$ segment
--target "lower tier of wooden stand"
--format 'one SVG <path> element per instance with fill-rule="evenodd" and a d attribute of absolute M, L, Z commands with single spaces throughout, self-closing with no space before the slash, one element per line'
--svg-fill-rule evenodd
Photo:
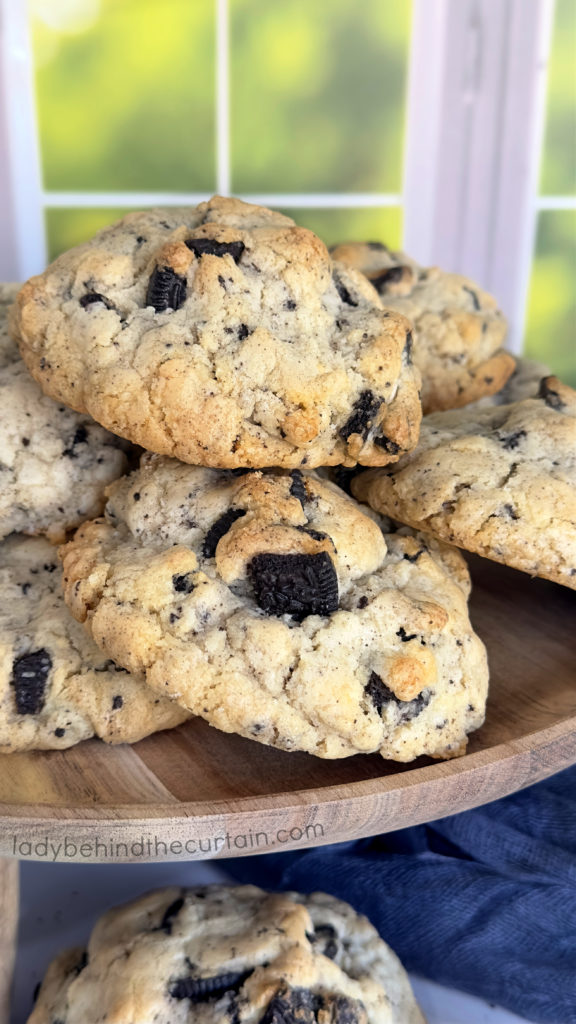
<path fill-rule="evenodd" d="M 110 748 L 94 740 L 62 752 L 5 755 L 0 758 L 0 855 L 25 859 L 94 863 L 210 859 L 308 847 L 372 835 L 452 814 L 497 799 L 576 763 L 576 592 L 479 559 L 471 559 L 474 585 L 471 613 L 476 630 L 487 645 L 491 670 L 491 688 L 485 725 L 471 739 L 466 756 L 442 763 L 423 758 L 405 766 L 384 761 L 377 754 L 327 762 L 304 754 L 279 752 L 236 736 L 223 734 L 198 719 L 170 732 L 156 735 L 132 747 Z"/>

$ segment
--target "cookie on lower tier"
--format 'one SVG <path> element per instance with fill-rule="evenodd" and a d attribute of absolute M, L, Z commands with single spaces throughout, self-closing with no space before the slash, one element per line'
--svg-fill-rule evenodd
<path fill-rule="evenodd" d="M 457 274 L 445 272 L 437 267 L 424 268 L 401 252 L 392 252 L 380 243 L 351 243 L 337 246 L 332 251 L 333 257 L 364 273 L 377 289 L 385 306 L 403 314 L 414 323 L 414 361 L 422 374 L 422 405 L 425 413 L 464 406 L 482 397 L 499 391 L 513 371 L 515 362 L 511 354 L 502 349 L 507 329 L 506 321 L 494 298 L 469 279 Z"/>
<path fill-rule="evenodd" d="M 269 894 L 253 886 L 233 887 L 214 886 L 191 890 L 170 888 L 152 892 L 105 914 L 94 927 L 88 946 L 61 954 L 49 967 L 28 1024 L 98 1024 L 103 1020 L 134 1024 L 184 1024 L 193 1020 L 195 1024 L 425 1024 L 400 961 L 365 917 L 356 914 L 348 904 L 320 892 L 305 896 L 293 892 Z"/>
<path fill-rule="evenodd" d="M 424 418 L 418 449 L 396 466 L 382 473 L 369 471 L 356 476 L 351 483 L 353 493 L 381 513 L 468 550 L 536 576 L 541 576 L 576 589 L 576 391 L 550 375 L 541 381 L 538 397 L 500 406 L 437 413 Z"/>
<path fill-rule="evenodd" d="M 224 467 L 344 464 L 385 465 L 416 444 L 421 413 L 418 373 L 410 363 L 410 324 L 402 315 L 383 310 L 378 295 L 362 274 L 335 263 L 319 238 L 283 215 L 233 199 L 216 198 L 195 208 L 156 210 L 130 214 L 86 243 L 62 255 L 41 275 L 30 280 L 19 293 L 15 321 L 25 362 L 46 393 L 93 417 L 109 429 L 151 450 L 195 464 Z"/>
<path fill-rule="evenodd" d="M 0 543 L 0 582 L 2 597 L 0 609 L 0 752 L 7 753 L 21 750 L 66 748 L 95 735 L 110 743 L 134 742 L 155 731 L 177 725 L 187 717 L 181 708 L 147 689 L 144 682 L 117 666 L 100 651 L 70 614 L 64 602 L 61 583 L 61 569 L 55 548 L 43 538 L 13 536 Z"/>
<path fill-rule="evenodd" d="M 17 286 L 5 286 L 0 295 L 0 539 L 13 532 L 43 533 L 55 542 L 63 540 L 67 531 L 101 512 L 103 506 L 105 486 L 127 471 L 127 455 L 130 445 L 107 431 L 85 414 L 80 414 L 47 397 L 29 373 L 6 329 L 9 302 Z"/>
<path fill-rule="evenodd" d="M 423 753 L 448 757 L 463 752 L 467 734 L 483 722 L 487 686 L 485 649 L 472 630 L 467 611 L 468 574 L 458 551 L 411 536 L 384 537 L 378 524 L 336 486 L 304 472 L 233 472 L 192 467 L 158 456 L 145 456 L 139 471 L 112 486 L 104 519 L 84 525 L 63 549 L 66 601 L 109 657 L 130 670 L 145 673 L 148 685 L 219 728 L 286 750 L 303 750 L 328 759 L 378 751 L 384 756 L 407 762 Z"/>

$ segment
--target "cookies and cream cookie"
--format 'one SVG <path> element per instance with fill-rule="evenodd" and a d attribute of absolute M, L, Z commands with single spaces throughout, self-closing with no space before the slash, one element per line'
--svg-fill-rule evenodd
<path fill-rule="evenodd" d="M 501 390 L 494 394 L 481 399 L 475 404 L 479 407 L 487 407 L 508 404 L 528 398 L 537 397 L 542 378 L 551 376 L 550 368 L 543 363 L 522 357 L 516 357 L 514 371 Z"/>
<path fill-rule="evenodd" d="M 10 300 L 17 286 L 3 286 L 4 290 L 0 295 L 0 539 L 12 532 L 43 533 L 56 542 L 64 539 L 67 530 L 100 513 L 103 507 L 105 486 L 125 472 L 128 464 L 126 454 L 131 445 L 110 433 L 86 415 L 75 412 L 45 395 L 28 371 L 8 333 L 6 324 Z"/>
<path fill-rule="evenodd" d="M 425 413 L 464 406 L 482 397 L 499 392 L 513 371 L 515 362 L 511 354 L 502 350 L 507 328 L 506 321 L 494 298 L 469 279 L 457 274 L 446 272 L 436 267 L 424 268 L 401 252 L 392 252 L 380 243 L 350 243 L 334 247 L 333 258 L 364 273 L 379 292 L 384 306 L 407 316 L 414 324 L 414 361 L 422 376 L 422 405 Z"/>
<path fill-rule="evenodd" d="M 187 717 L 182 709 L 147 688 L 142 680 L 128 673 L 105 656 L 70 614 L 64 602 L 57 549 L 42 537 L 13 536 L 0 543 L 0 577 L 2 597 L 0 608 L 0 752 L 40 749 L 63 749 L 95 735 L 110 743 L 135 742 L 150 733 L 177 725 Z"/>
<path fill-rule="evenodd" d="M 57 259 L 43 274 L 29 280 L 19 293 L 14 321 L 24 359 L 46 394 L 95 419 L 109 429 L 151 451 L 174 456 L 189 463 L 230 468 L 338 464 L 385 465 L 416 444 L 420 419 L 419 376 L 410 360 L 410 324 L 402 315 L 383 309 L 376 292 L 362 274 L 334 262 L 318 237 L 277 212 L 218 196 L 196 208 L 155 210 L 133 213 Z"/>
<path fill-rule="evenodd" d="M 328 759 L 378 751 L 384 756 L 406 762 L 424 753 L 448 757 L 462 752 L 467 734 L 483 722 L 487 686 L 486 650 L 471 628 L 467 607 L 469 580 L 464 561 L 456 550 L 413 536 L 383 535 L 377 522 L 336 486 L 305 472 L 234 472 L 193 467 L 159 456 L 145 456 L 140 471 L 112 485 L 104 519 L 85 524 L 62 550 L 66 601 L 108 656 L 131 671 L 144 674 L 149 686 L 217 727 L 287 750 L 303 750 Z"/>
<path fill-rule="evenodd" d="M 413 453 L 383 473 L 368 471 L 355 476 L 350 485 L 355 496 L 380 512 L 448 542 L 536 576 L 542 576 L 576 589 L 576 392 L 551 375 L 541 380 L 538 396 L 509 404 L 436 413 L 424 418 L 419 445 Z"/>
<path fill-rule="evenodd" d="M 324 1024 L 425 1024 L 400 961 L 365 917 L 356 914 L 348 904 L 320 892 L 305 896 L 293 892 L 269 894 L 253 886 L 233 887 L 214 886 L 192 890 L 169 888 L 149 893 L 104 915 L 95 925 L 86 949 L 67 950 L 50 965 L 28 1024 L 99 1024 L 103 1021 L 117 1021 L 123 1024 Z"/>

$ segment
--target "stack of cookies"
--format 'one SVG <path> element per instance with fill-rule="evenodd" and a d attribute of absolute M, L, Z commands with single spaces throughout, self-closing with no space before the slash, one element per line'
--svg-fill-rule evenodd
<path fill-rule="evenodd" d="M 506 324 L 493 299 L 464 278 L 424 268 L 376 243 L 340 246 L 331 254 L 317 237 L 280 214 L 232 199 L 216 198 L 195 208 L 134 213 L 58 259 L 19 291 L 9 320 L 20 351 L 6 338 L 3 420 L 8 455 L 0 511 L 1 572 L 11 597 L 0 617 L 0 743 L 3 750 L 62 747 L 94 734 L 110 742 L 130 741 L 198 714 L 214 726 L 284 750 L 302 750 L 328 759 L 375 751 L 398 761 L 458 755 L 484 718 L 488 679 L 486 652 L 468 619 L 469 573 L 457 545 L 537 574 L 576 586 L 574 471 L 576 395 L 549 375 L 538 385 L 539 368 L 520 366 L 502 349 Z M 356 499 L 333 481 L 350 483 Z"/>

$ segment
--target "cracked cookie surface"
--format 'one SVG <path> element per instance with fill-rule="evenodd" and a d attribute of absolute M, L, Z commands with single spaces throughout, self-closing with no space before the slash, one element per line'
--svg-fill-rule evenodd
<path fill-rule="evenodd" d="M 0 539 L 12 532 L 43 533 L 55 542 L 63 540 L 67 530 L 100 513 L 103 507 L 105 487 L 126 471 L 129 444 L 110 433 L 86 415 L 77 413 L 46 396 L 32 377 L 6 333 L 7 304 L 0 302 Z"/>
<path fill-rule="evenodd" d="M 335 263 L 319 238 L 283 215 L 233 199 L 216 198 L 195 208 L 155 210 L 131 214 L 87 243 L 62 255 L 41 275 L 28 281 L 19 293 L 15 321 L 24 360 L 46 393 L 91 416 L 109 429 L 151 450 L 195 464 L 226 467 L 343 464 L 385 465 L 416 444 L 420 419 L 419 375 L 411 363 L 409 347 L 410 325 L 402 315 L 383 310 L 377 293 L 361 274 Z"/>
<path fill-rule="evenodd" d="M 152 732 L 179 724 L 188 716 L 180 708 L 149 690 L 144 683 L 117 666 L 100 651 L 83 629 L 71 616 L 64 602 L 57 549 L 43 538 L 13 536 L 0 543 L 0 578 L 2 593 L 0 612 L 0 752 L 7 753 L 22 750 L 66 748 L 95 735 L 110 743 L 135 742 Z"/>
<path fill-rule="evenodd" d="M 385 757 L 407 761 L 423 753 L 449 757 L 462 752 L 467 733 L 483 723 L 487 684 L 486 650 L 471 629 L 466 606 L 470 578 L 458 551 L 411 536 L 383 536 L 379 524 L 333 484 L 297 470 L 291 473 L 233 472 L 191 467 L 159 456 L 144 456 L 140 471 L 112 485 L 104 519 L 84 525 L 62 550 L 66 599 L 74 615 L 86 624 L 97 642 L 119 665 L 145 674 L 148 684 L 215 726 L 285 750 L 303 750 L 328 759 L 378 751 Z"/>
<path fill-rule="evenodd" d="M 423 268 L 403 252 L 392 252 L 380 243 L 350 243 L 337 246 L 332 250 L 333 257 L 364 273 L 377 289 L 384 307 L 401 313 L 414 323 L 414 361 L 422 374 L 422 405 L 425 413 L 464 406 L 484 396 L 498 392 L 513 371 L 515 362 L 511 354 L 502 349 L 507 329 L 506 321 L 494 298 L 469 279 L 457 274 L 446 272 L 437 267 Z"/>
<path fill-rule="evenodd" d="M 545 377 L 540 384 L 539 396 L 507 405 L 437 413 L 424 418 L 419 447 L 399 465 L 380 474 L 370 470 L 355 477 L 351 485 L 354 495 L 381 513 L 468 550 L 536 576 L 541 576 L 576 589 L 576 392 L 553 377 Z"/>
<path fill-rule="evenodd" d="M 253 886 L 233 887 L 213 886 L 192 890 L 174 887 L 152 892 L 105 914 L 94 927 L 87 948 L 65 951 L 50 965 L 28 1024 L 99 1024 L 104 1021 L 120 1021 L 124 1024 L 278 1024 L 425 1024 L 400 961 L 365 917 L 356 914 L 348 904 L 320 892 L 305 896 L 292 892 L 269 894 Z"/>

